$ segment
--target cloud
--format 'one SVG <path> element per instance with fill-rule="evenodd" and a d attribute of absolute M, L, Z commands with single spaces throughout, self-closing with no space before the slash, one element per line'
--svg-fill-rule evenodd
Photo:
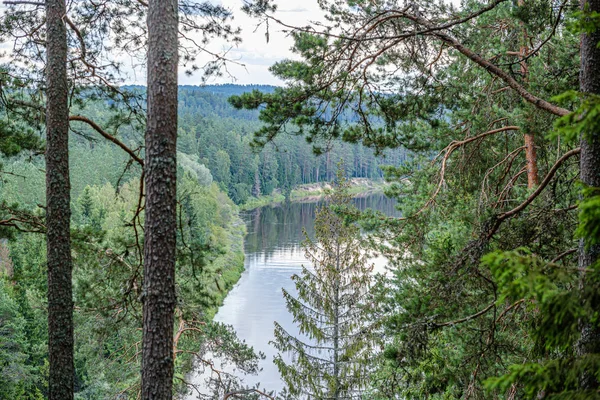
<path fill-rule="evenodd" d="M 280 9 L 277 11 L 284 13 L 299 13 L 308 12 L 310 11 L 306 8 L 302 7 L 296 7 L 298 8 L 286 9 Z"/>
<path fill-rule="evenodd" d="M 227 67 L 234 79 L 226 74 L 221 78 L 217 78 L 215 82 L 224 83 L 235 81 L 242 83 L 258 83 L 281 84 L 281 81 L 270 73 L 269 67 L 280 60 L 297 57 L 290 50 L 293 45 L 293 40 L 283 27 L 271 23 L 269 27 L 269 42 L 265 38 L 266 29 L 265 25 L 257 26 L 261 22 L 250 17 L 241 10 L 244 0 L 209 0 L 214 4 L 219 4 L 230 9 L 234 18 L 230 25 L 242 27 L 242 43 L 237 47 L 231 48 L 231 44 L 221 39 L 215 39 L 208 44 L 208 48 L 211 52 L 220 53 L 228 51 L 228 58 L 246 66 L 232 64 Z M 317 0 L 277 0 L 280 7 L 275 16 L 285 23 L 298 26 L 305 26 L 312 21 L 323 19 L 323 14 L 319 7 Z M 111 56 L 116 60 L 123 63 L 123 72 L 127 83 L 145 84 L 146 72 L 137 59 L 132 59 L 129 55 L 116 53 Z M 190 84 L 199 83 L 201 79 L 200 74 L 190 77 L 185 75 L 182 67 L 180 77 L 180 83 Z M 199 67 L 212 59 L 210 55 L 203 54 L 197 59 Z M 0 44 L 0 50 L 10 50 L 12 43 L 5 42 Z M 0 13 L 6 10 L 0 2 Z"/>

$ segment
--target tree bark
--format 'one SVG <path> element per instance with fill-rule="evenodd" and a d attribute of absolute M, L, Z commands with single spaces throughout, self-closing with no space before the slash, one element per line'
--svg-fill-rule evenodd
<path fill-rule="evenodd" d="M 581 92 L 600 95 L 600 50 L 597 45 L 600 41 L 600 28 L 594 32 L 582 35 L 581 50 L 580 86 Z M 600 132 L 585 132 L 581 139 L 580 174 L 581 181 L 587 186 L 600 187 Z M 600 331 L 591 323 L 583 322 L 580 330 L 581 336 L 577 346 L 578 356 L 600 353 Z M 580 241 L 579 254 L 579 266 L 582 271 L 591 267 L 598 259 L 600 255 L 600 245 L 587 246 L 585 237 Z M 598 389 L 599 385 L 592 372 L 582 377 L 582 388 L 590 390 Z M 581 10 L 585 9 L 586 4 L 590 12 L 600 12 L 600 0 L 581 0 Z M 587 277 L 584 271 L 582 274 L 581 285 L 585 287 Z"/>
<path fill-rule="evenodd" d="M 340 345 L 339 341 L 340 337 L 339 328 L 340 306 L 340 285 L 341 269 L 342 267 L 340 262 L 341 260 L 339 236 L 336 232 L 338 240 L 336 244 L 336 261 L 335 280 L 333 281 L 334 289 L 334 319 L 333 348 L 334 353 L 333 356 L 333 366 L 334 386 L 332 395 L 332 399 L 336 400 L 340 400 L 340 358 L 339 360 Z"/>
<path fill-rule="evenodd" d="M 176 208 L 176 170 L 178 38 L 178 0 L 150 0 L 148 7 L 148 114 L 146 138 L 145 178 L 146 190 L 144 264 L 143 346 L 142 367 L 142 400 L 161 400 L 172 399 L 172 385 L 174 369 L 173 340 L 175 297 Z"/>
<path fill-rule="evenodd" d="M 66 0 L 46 0 L 47 57 L 46 74 L 47 91 L 46 118 L 46 206 L 48 285 L 48 327 L 49 375 L 49 400 L 66 400 L 73 399 L 74 384 L 72 270 L 70 231 L 70 188 L 68 146 L 69 120 L 67 66 L 67 40 L 64 19 L 66 12 Z"/>
<path fill-rule="evenodd" d="M 539 176 L 537 164 L 537 157 L 535 145 L 535 139 L 533 133 L 526 133 L 524 136 L 525 149 L 526 157 L 527 167 L 528 189 L 535 189 L 539 184 Z"/>
<path fill-rule="evenodd" d="M 526 131 L 524 138 L 526 160 L 528 184 L 528 189 L 533 189 L 539 185 L 539 178 L 537 162 L 537 157 L 535 143 L 535 135 L 528 131 L 534 127 L 530 122 L 531 118 L 529 114 L 525 117 L 528 121 Z M 529 49 L 527 45 L 529 38 L 524 24 L 522 21 L 520 24 L 522 28 L 523 38 L 522 37 L 523 45 L 520 47 L 519 56 L 523 59 L 529 55 Z M 528 85 L 529 79 L 529 72 L 527 64 L 525 60 L 520 63 L 523 80 L 524 85 Z M 524 0 L 518 0 L 518 7 L 524 7 Z"/>

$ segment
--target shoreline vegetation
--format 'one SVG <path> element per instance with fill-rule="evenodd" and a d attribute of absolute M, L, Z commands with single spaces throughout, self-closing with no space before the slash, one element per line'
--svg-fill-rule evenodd
<path fill-rule="evenodd" d="M 245 262 L 244 242 L 246 234 L 246 225 L 241 217 L 240 213 L 262 207 L 279 205 L 286 201 L 280 189 L 276 189 L 273 194 L 261 196 L 257 198 L 252 197 L 245 203 L 237 206 L 239 213 L 227 226 L 233 237 L 231 246 L 219 261 L 215 269 L 223 271 L 214 285 L 213 289 L 222 289 L 214 291 L 215 302 L 213 307 L 206 309 L 206 320 L 213 320 L 216 314 L 233 288 L 238 284 L 246 267 Z M 334 188 L 329 181 L 317 183 L 297 185 L 291 192 L 290 201 L 296 203 L 317 201 L 326 197 Z M 354 178 L 348 180 L 347 193 L 352 197 L 367 196 L 376 193 L 383 193 L 388 184 L 383 180 L 376 180 L 365 178 Z M 183 363 L 181 370 L 184 376 L 194 373 L 194 358 L 188 358 Z M 178 384 L 177 391 L 181 399 L 185 398 L 187 386 Z"/>
<path fill-rule="evenodd" d="M 316 201 L 326 196 L 332 188 L 329 182 L 321 182 L 319 183 L 305 184 L 297 185 L 291 192 L 289 201 L 294 202 L 309 202 Z M 388 184 L 383 180 L 376 180 L 365 178 L 353 178 L 349 180 L 348 193 L 353 196 L 368 195 L 375 193 L 383 193 Z M 251 197 L 244 203 L 238 206 L 240 211 L 247 211 L 266 206 L 284 203 L 286 199 L 283 193 L 277 188 L 272 194 L 255 197 Z"/>

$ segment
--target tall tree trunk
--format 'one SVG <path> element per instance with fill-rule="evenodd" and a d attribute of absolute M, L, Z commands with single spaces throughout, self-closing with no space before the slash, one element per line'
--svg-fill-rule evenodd
<path fill-rule="evenodd" d="M 528 122 L 532 119 L 529 114 L 526 118 L 528 120 L 526 132 L 524 135 L 526 162 L 526 166 L 528 182 L 528 189 L 536 188 L 539 184 L 539 176 L 537 162 L 537 157 L 535 145 L 535 138 L 534 133 L 528 131 L 534 127 Z M 523 37 L 523 45 L 520 47 L 519 56 L 523 59 L 529 55 L 529 49 L 527 45 L 528 37 L 526 29 L 523 22 L 521 21 Z M 523 78 L 524 85 L 528 84 L 529 73 L 527 63 L 527 61 L 522 61 L 520 65 Z M 524 6 L 524 0 L 518 0 L 518 6 L 520 7 Z"/>
<path fill-rule="evenodd" d="M 533 133 L 525 133 L 524 137 L 526 158 L 526 163 L 528 183 L 528 188 L 533 189 L 539 185 L 539 176 L 537 164 L 537 157 L 535 145 L 535 138 Z"/>
<path fill-rule="evenodd" d="M 336 262 L 335 279 L 333 283 L 334 287 L 334 318 L 333 347 L 333 361 L 334 389 L 332 395 L 332 399 L 336 400 L 340 400 L 340 361 L 339 357 L 340 347 L 339 338 L 340 340 L 339 325 L 339 319 L 341 311 L 340 308 L 340 292 L 341 262 L 340 264 L 341 259 L 339 239 L 339 234 L 336 233 Z"/>
<path fill-rule="evenodd" d="M 581 46 L 580 88 L 583 93 L 600 94 L 600 50 L 597 45 L 600 41 L 600 28 L 594 32 L 582 35 Z M 600 188 L 600 132 L 587 132 L 581 137 L 580 177 L 582 182 L 586 185 Z M 600 331 L 589 323 L 582 323 L 581 330 L 581 336 L 577 346 L 577 351 L 580 356 L 589 354 L 600 353 Z M 587 269 L 597 261 L 600 255 L 600 245 L 586 246 L 585 238 L 580 241 L 579 254 L 579 267 L 583 270 Z M 582 377 L 582 387 L 591 390 L 597 389 L 599 385 L 592 372 Z M 581 0 L 581 10 L 587 4 L 590 12 L 600 12 L 600 0 Z M 582 273 L 581 285 L 586 285 L 586 274 Z"/>
<path fill-rule="evenodd" d="M 146 138 L 145 180 L 146 190 L 144 261 L 143 349 L 142 366 L 142 400 L 172 399 L 172 384 L 174 368 L 173 341 L 175 299 L 176 207 L 176 170 L 178 38 L 178 0 L 150 0 L 148 7 L 148 114 Z"/>
<path fill-rule="evenodd" d="M 69 125 L 67 64 L 67 40 L 64 19 L 66 12 L 66 0 L 46 0 L 47 57 L 46 74 L 47 87 L 46 130 L 46 207 L 48 282 L 48 332 L 49 368 L 49 399 L 54 400 L 66 400 L 73 399 L 74 382 L 73 335 L 72 267 L 70 233 L 70 188 L 68 146 Z"/>

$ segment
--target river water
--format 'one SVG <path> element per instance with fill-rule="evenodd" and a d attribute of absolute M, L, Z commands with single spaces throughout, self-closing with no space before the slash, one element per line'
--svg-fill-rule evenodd
<path fill-rule="evenodd" d="M 314 231 L 314 218 L 318 203 L 314 202 L 303 202 L 273 206 L 267 206 L 247 212 L 243 215 L 248 231 L 245 241 L 245 270 L 239 282 L 228 295 L 215 317 L 216 321 L 232 325 L 240 339 L 266 355 L 266 359 L 261 362 L 262 371 L 257 376 L 245 376 L 244 381 L 251 386 L 259 382 L 262 389 L 280 391 L 283 385 L 277 369 L 272 361 L 277 352 L 268 344 L 273 338 L 274 320 L 289 332 L 296 332 L 292 317 L 286 308 L 282 295 L 282 287 L 292 294 L 296 292 L 291 278 L 293 274 L 300 272 L 302 264 L 306 264 L 301 246 L 303 239 L 303 227 L 312 238 Z M 370 208 L 381 211 L 389 215 L 398 215 L 393 201 L 380 193 L 353 199 L 354 204 L 360 209 Z M 385 260 L 380 258 L 372 260 L 378 270 L 383 271 L 385 266 Z M 196 376 L 192 378 L 198 384 L 201 376 Z"/>

